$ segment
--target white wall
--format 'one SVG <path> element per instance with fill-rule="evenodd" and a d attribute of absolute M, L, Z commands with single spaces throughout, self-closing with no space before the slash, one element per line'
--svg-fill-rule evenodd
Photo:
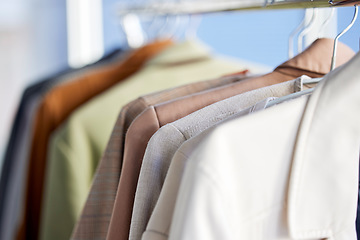
<path fill-rule="evenodd" d="M 25 87 L 32 82 L 36 81 L 59 70 L 67 66 L 67 48 L 66 35 L 65 2 L 53 0 L 49 1 L 41 0 L 12 0 L 7 2 L 3 1 L 0 4 L 0 112 L 0 159 L 6 144 L 11 127 L 12 122 L 22 93 Z"/>

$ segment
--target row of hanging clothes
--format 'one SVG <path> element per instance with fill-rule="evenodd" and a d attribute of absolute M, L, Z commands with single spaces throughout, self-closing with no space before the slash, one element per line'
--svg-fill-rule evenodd
<path fill-rule="evenodd" d="M 278 66 L 271 73 L 261 74 L 261 68 L 212 54 L 209 48 L 194 40 L 175 42 L 169 39 L 158 40 L 133 50 L 116 50 L 95 63 L 79 69 L 66 70 L 29 87 L 24 91 L 11 132 L 0 180 L 0 239 L 85 240 L 110 239 L 132 240 L 197 239 L 357 239 L 358 186 L 360 130 L 360 55 L 338 40 L 345 30 L 336 39 L 320 38 L 299 54 Z"/>

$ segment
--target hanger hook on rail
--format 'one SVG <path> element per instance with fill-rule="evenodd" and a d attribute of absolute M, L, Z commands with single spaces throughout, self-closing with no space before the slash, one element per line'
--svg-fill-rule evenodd
<path fill-rule="evenodd" d="M 336 65 L 337 47 L 339 38 L 345 34 L 354 24 L 358 16 L 358 5 L 354 5 L 355 9 L 353 18 L 350 24 L 340 33 L 335 37 L 333 51 L 332 59 L 331 64 L 331 70 L 330 68 L 331 72 L 336 66 Z"/>

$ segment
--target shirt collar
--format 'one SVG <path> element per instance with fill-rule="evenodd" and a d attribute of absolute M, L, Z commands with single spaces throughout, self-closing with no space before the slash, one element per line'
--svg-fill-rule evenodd
<path fill-rule="evenodd" d="M 360 83 L 359 78 L 360 52 L 355 57 L 342 67 L 326 75 L 307 102 L 298 132 L 297 138 L 294 150 L 288 195 L 288 223 L 291 237 L 295 239 L 331 238 L 342 230 L 350 227 L 354 228 L 357 205 L 358 181 L 358 170 L 360 137 Z"/>
<path fill-rule="evenodd" d="M 198 41 L 192 41 L 188 40 L 180 43 L 176 43 L 173 45 L 168 47 L 159 54 L 147 62 L 148 65 L 173 65 L 178 64 L 189 63 L 200 60 L 207 59 L 211 57 L 210 48 Z"/>

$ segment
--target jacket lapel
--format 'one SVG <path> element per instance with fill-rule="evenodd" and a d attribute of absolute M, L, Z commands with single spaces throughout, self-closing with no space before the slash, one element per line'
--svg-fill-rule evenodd
<path fill-rule="evenodd" d="M 354 229 L 357 205 L 360 134 L 360 54 L 358 53 L 349 63 L 327 75 L 308 100 L 299 129 L 294 149 L 288 194 L 288 224 L 291 237 L 297 239 L 332 238 L 346 228 Z"/>

